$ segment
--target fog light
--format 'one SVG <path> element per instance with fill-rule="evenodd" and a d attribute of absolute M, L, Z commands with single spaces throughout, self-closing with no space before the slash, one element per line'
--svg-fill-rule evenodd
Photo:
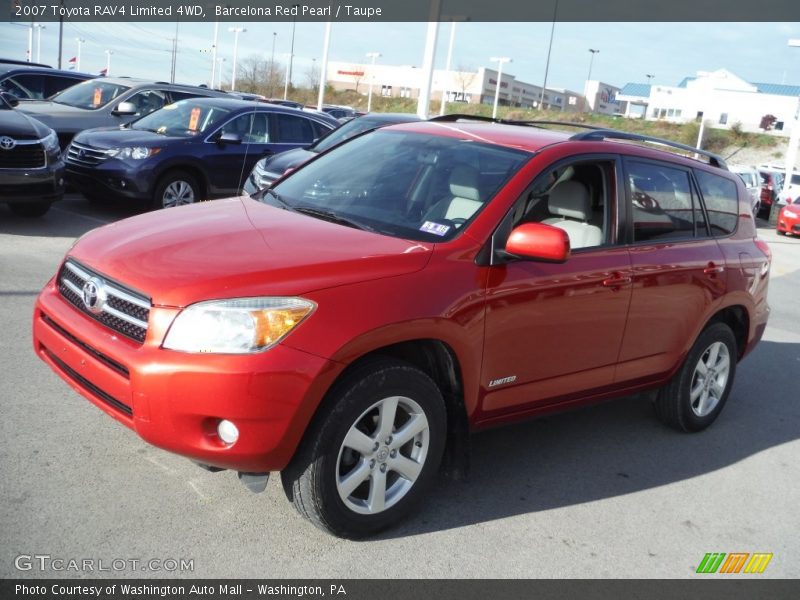
<path fill-rule="evenodd" d="M 226 443 L 232 445 L 238 440 L 239 432 L 235 424 L 227 420 L 221 420 L 217 427 L 217 433 L 221 440 Z"/>

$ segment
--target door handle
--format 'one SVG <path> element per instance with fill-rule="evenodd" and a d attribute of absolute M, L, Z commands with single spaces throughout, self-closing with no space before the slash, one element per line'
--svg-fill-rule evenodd
<path fill-rule="evenodd" d="M 614 273 L 611 277 L 607 278 L 602 281 L 602 285 L 606 287 L 611 287 L 613 288 L 631 284 L 632 282 L 632 277 L 623 275 L 619 273 Z"/>
<path fill-rule="evenodd" d="M 713 262 L 709 262 L 707 267 L 703 270 L 704 274 L 711 276 L 723 273 L 725 269 L 725 267 L 721 265 L 717 265 Z"/>

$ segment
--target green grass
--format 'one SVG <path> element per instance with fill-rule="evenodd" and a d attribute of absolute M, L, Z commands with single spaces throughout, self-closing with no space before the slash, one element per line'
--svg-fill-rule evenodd
<path fill-rule="evenodd" d="M 557 111 L 543 111 L 500 106 L 497 117 L 515 120 L 541 120 L 578 123 L 658 137 L 692 146 L 696 144 L 700 125 L 696 123 L 679 124 L 662 121 L 652 121 L 641 119 L 632 119 L 587 113 L 568 113 Z M 740 126 L 733 124 L 730 130 L 706 128 L 704 132 L 703 148 L 716 153 L 727 148 L 772 148 L 778 144 L 779 139 L 769 135 L 742 132 Z M 373 94 L 372 107 L 373 112 L 387 112 L 416 113 L 417 99 L 386 98 Z M 367 97 L 353 91 L 339 92 L 328 90 L 325 99 L 327 103 L 352 106 L 358 110 L 366 110 Z M 447 112 L 491 117 L 492 106 L 479 104 L 448 103 Z M 295 89 L 292 98 L 309 104 L 316 104 L 316 94 L 310 90 Z M 439 103 L 435 101 L 431 103 L 430 113 L 436 116 L 439 112 Z"/>

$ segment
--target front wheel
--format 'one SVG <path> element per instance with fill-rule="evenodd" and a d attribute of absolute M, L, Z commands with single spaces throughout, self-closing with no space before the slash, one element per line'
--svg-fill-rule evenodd
<path fill-rule="evenodd" d="M 737 351 L 735 338 L 730 328 L 725 323 L 716 323 L 707 327 L 701 334 L 688 354 L 682 366 L 669 383 L 659 391 L 655 405 L 657 417 L 664 423 L 681 431 L 692 432 L 701 431 L 713 423 L 720 413 L 726 401 L 733 383 L 736 369 Z"/>
<path fill-rule="evenodd" d="M 200 200 L 200 187 L 196 179 L 188 173 L 183 171 L 171 171 L 161 179 L 156 187 L 152 203 L 152 209 L 169 208 L 193 203 Z"/>
<path fill-rule="evenodd" d="M 293 462 L 281 475 L 285 491 L 299 512 L 319 527 L 341 537 L 360 538 L 377 532 L 395 523 L 409 512 L 423 496 L 434 480 L 445 447 L 446 415 L 444 402 L 438 387 L 427 374 L 404 362 L 383 359 L 368 362 L 355 370 L 333 389 L 322 412 L 309 430 Z"/>

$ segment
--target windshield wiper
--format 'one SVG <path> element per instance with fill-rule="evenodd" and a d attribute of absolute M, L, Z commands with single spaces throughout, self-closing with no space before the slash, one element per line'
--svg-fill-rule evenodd
<path fill-rule="evenodd" d="M 293 207 L 294 211 L 335 223 L 344 225 L 365 231 L 376 232 L 374 228 L 364 224 L 339 215 L 333 212 L 308 206 L 302 206 L 298 207 Z"/>
<path fill-rule="evenodd" d="M 270 187 L 268 187 L 256 191 L 253 196 L 259 195 L 258 199 L 263 199 L 266 194 L 270 195 L 276 199 L 281 206 L 285 209 L 293 211 L 296 210 L 287 202 L 276 192 Z"/>

